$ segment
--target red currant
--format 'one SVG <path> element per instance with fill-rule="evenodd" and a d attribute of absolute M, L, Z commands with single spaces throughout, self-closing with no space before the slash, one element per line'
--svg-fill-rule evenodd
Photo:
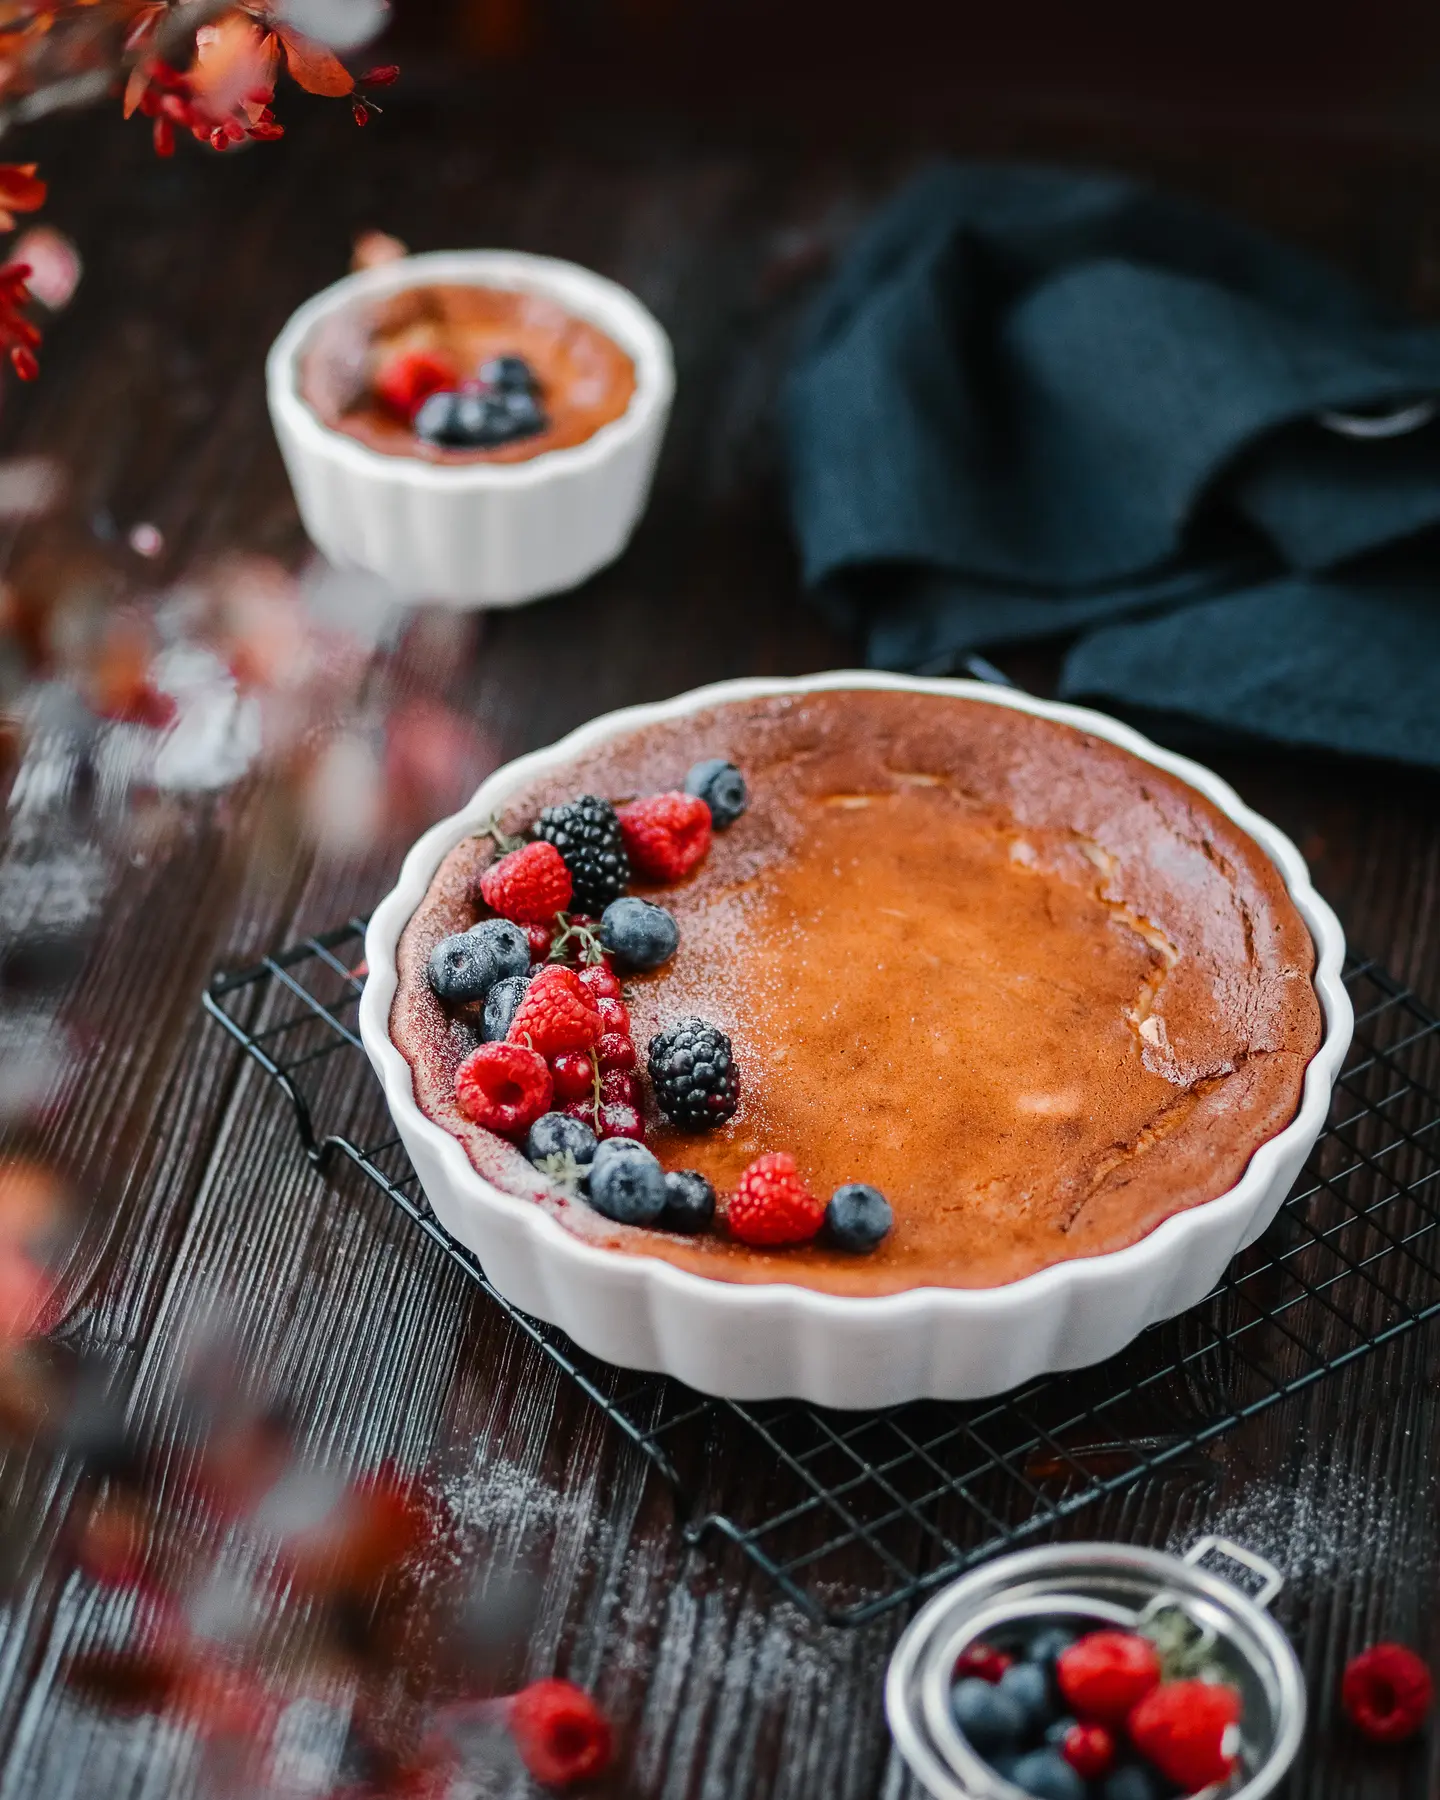
<path fill-rule="evenodd" d="M 596 1126 L 596 1109 L 593 1099 L 574 1099 L 564 1103 L 560 1108 L 565 1115 L 585 1124 L 593 1130 Z"/>
<path fill-rule="evenodd" d="M 1084 1780 L 1097 1780 L 1108 1772 L 1114 1761 L 1116 1749 L 1114 1735 L 1102 1724 L 1079 1722 L 1070 1727 L 1064 1737 L 1061 1747 L 1062 1756 Z"/>
<path fill-rule="evenodd" d="M 547 961 L 554 936 L 554 927 L 544 923 L 529 923 L 522 927 L 529 943 L 532 963 L 542 963 Z"/>
<path fill-rule="evenodd" d="M 593 1097 L 595 1073 L 590 1056 L 582 1051 L 567 1051 L 556 1056 L 551 1063 L 551 1073 L 556 1097 L 562 1100 L 579 1100 Z"/>
<path fill-rule="evenodd" d="M 633 1107 L 636 1097 L 635 1082 L 632 1075 L 622 1070 L 610 1070 L 601 1075 L 601 1095 L 602 1103 L 618 1103 Z"/>
<path fill-rule="evenodd" d="M 619 999 L 603 996 L 598 998 L 597 1003 L 600 1015 L 602 1033 L 619 1035 L 629 1037 L 631 1029 L 630 1017 L 627 1009 Z"/>
<path fill-rule="evenodd" d="M 627 1036 L 607 1031 L 600 1039 L 595 1051 L 602 1072 L 633 1069 L 636 1065 L 636 1053 L 632 1040 Z"/>
<path fill-rule="evenodd" d="M 620 1000 L 622 995 L 621 983 L 606 962 L 587 966 L 580 971 L 580 979 L 598 1000 Z"/>
<path fill-rule="evenodd" d="M 622 1137 L 643 1141 L 643 1125 L 637 1110 L 631 1105 L 620 1103 L 613 1103 L 602 1106 L 600 1114 L 599 1135 L 602 1139 Z"/>

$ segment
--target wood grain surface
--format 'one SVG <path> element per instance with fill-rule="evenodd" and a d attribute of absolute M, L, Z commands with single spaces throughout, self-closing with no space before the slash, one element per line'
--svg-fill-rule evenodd
<path fill-rule="evenodd" d="M 142 131 L 101 116 L 38 130 L 31 144 L 87 264 L 79 298 L 47 338 L 44 378 L 32 392 L 5 388 L 0 448 L 60 455 L 71 470 L 70 498 L 52 517 L 5 535 L 6 573 L 19 584 L 88 560 L 122 594 L 240 548 L 299 562 L 308 554 L 263 408 L 263 349 L 295 304 L 344 270 L 353 231 L 379 225 L 414 246 L 509 245 L 585 261 L 636 290 L 674 334 L 680 398 L 651 513 L 625 559 L 572 596 L 465 625 L 447 643 L 447 697 L 482 724 L 493 761 L 547 741 L 597 712 L 733 674 L 819 670 L 855 654 L 799 603 L 770 415 L 797 307 L 836 246 L 897 175 L 935 147 L 1099 160 L 1149 172 L 1319 248 L 1422 308 L 1440 294 L 1436 157 L 1400 142 L 1289 144 L 1280 133 L 1194 140 L 1162 119 L 986 118 L 890 129 L 789 118 L 698 126 L 674 116 L 545 111 L 542 96 L 416 81 L 364 135 L 333 111 L 299 106 L 285 144 L 252 154 L 151 161 Z M 434 1470 L 466 1525 L 466 1556 L 535 1569 L 540 1608 L 514 1677 L 559 1671 L 593 1687 L 620 1728 L 621 1759 L 602 1793 L 672 1800 L 910 1800 L 882 1721 L 880 1680 L 902 1616 L 849 1632 L 811 1625 L 738 1553 L 686 1547 L 669 1490 L 585 1399 L 357 1178 L 321 1179 L 299 1155 L 288 1113 L 197 1005 L 208 974 L 372 904 L 398 859 L 396 841 L 349 860 L 321 860 L 270 830 L 262 797 L 241 786 L 142 822 L 81 819 L 67 776 L 33 747 L 14 784 L 0 888 L 0 939 L 7 949 L 68 910 L 94 925 L 83 960 L 53 992 L 75 1047 L 25 1148 L 61 1163 L 87 1207 L 88 1225 L 66 1276 L 64 1338 L 115 1355 L 133 1383 L 133 1407 L 166 1431 L 167 1377 L 194 1331 L 219 1312 L 252 1379 L 282 1386 L 314 1445 L 359 1468 L 384 1455 Z M 1306 1665 L 1314 1717 L 1294 1795 L 1416 1800 L 1440 1791 L 1440 1750 L 1365 1751 L 1337 1720 L 1337 1673 L 1353 1650 L 1381 1635 L 1438 1655 L 1437 1338 L 1422 1329 L 1223 1439 L 1211 1478 L 1150 1480 L 1076 1522 L 1075 1530 L 1163 1545 L 1221 1527 L 1292 1572 L 1280 1609 Z M 107 1623 L 54 1553 L 76 1493 L 68 1466 L 18 1451 L 5 1460 L 0 1494 L 28 1576 L 0 1618 L 0 1794 L 57 1800 L 203 1793 L 193 1746 L 170 1726 L 110 1717 L 67 1694 L 57 1671 Z M 1440 845 L 1434 782 L 1401 771 L 1256 751 L 1213 758 L 1242 795 L 1299 841 L 1354 943 L 1427 995 L 1440 997 Z M 143 569 L 94 528 L 157 523 L 165 556 Z M 403 694 L 416 667 L 382 644 L 374 679 Z M 705 1496 L 733 1494 L 765 1471 L 716 1465 Z M 526 1777 L 500 1769 L 485 1793 L 526 1793 Z"/>

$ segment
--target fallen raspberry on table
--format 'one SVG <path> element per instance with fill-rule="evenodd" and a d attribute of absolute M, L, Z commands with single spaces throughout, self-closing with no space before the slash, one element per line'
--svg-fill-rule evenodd
<path fill-rule="evenodd" d="M 1071 1726 L 1065 1734 L 1060 1746 L 1062 1756 L 1083 1780 L 1096 1780 L 1108 1772 L 1114 1761 L 1116 1749 L 1114 1736 L 1106 1726 L 1096 1723 L 1079 1722 Z"/>
<path fill-rule="evenodd" d="M 572 878 L 557 850 L 548 842 L 536 841 L 501 857 L 481 874 L 480 889 L 484 902 L 502 917 L 522 925 L 543 925 L 568 908 L 572 894 Z"/>
<path fill-rule="evenodd" d="M 1128 1718 L 1128 1729 L 1133 1748 L 1188 1795 L 1228 1779 L 1235 1765 L 1239 1746 L 1239 1724 L 1242 1709 L 1239 1692 L 1230 1685 L 1187 1679 L 1154 1687 L 1137 1705 Z"/>
<path fill-rule="evenodd" d="M 703 799 L 676 791 L 638 800 L 617 809 L 624 846 L 634 872 L 657 881 L 676 881 L 691 872 L 707 854 L 712 838 L 712 816 Z"/>
<path fill-rule="evenodd" d="M 523 1044 L 509 1041 L 484 1043 L 463 1061 L 455 1075 L 456 1100 L 462 1112 L 474 1123 L 501 1134 L 515 1135 L 527 1128 L 551 1107 L 554 1086 L 543 1056 Z"/>
<path fill-rule="evenodd" d="M 1342 1705 L 1352 1721 L 1368 1738 L 1381 1743 L 1400 1742 L 1418 1732 L 1432 1704 L 1433 1684 L 1429 1668 L 1416 1654 L 1398 1643 L 1382 1642 L 1353 1657 L 1345 1668 L 1341 1688 Z"/>
<path fill-rule="evenodd" d="M 957 1658 L 953 1673 L 954 1681 L 969 1678 L 980 1679 L 992 1684 L 997 1683 L 1006 1670 L 1014 1664 L 1010 1655 L 983 1641 L 978 1641 L 967 1646 Z"/>
<path fill-rule="evenodd" d="M 809 1192 L 798 1172 L 794 1157 L 785 1152 L 763 1153 L 743 1171 L 725 1214 L 730 1231 L 743 1242 L 757 1246 L 781 1246 L 806 1242 L 816 1235 L 824 1218 L 825 1202 Z"/>
<path fill-rule="evenodd" d="M 506 1038 L 512 1043 L 527 1043 L 548 1060 L 565 1052 L 589 1050 L 601 1036 L 601 1023 L 596 1001 L 572 969 L 553 963 L 536 972 L 513 1018 Z"/>
<path fill-rule="evenodd" d="M 1073 1710 L 1086 1719 L 1114 1725 L 1124 1721 L 1133 1708 L 1161 1681 L 1161 1665 L 1157 1650 L 1149 1639 L 1134 1632 L 1103 1630 L 1087 1634 L 1060 1654 L 1055 1665 L 1059 1688 Z"/>
<path fill-rule="evenodd" d="M 373 385 L 375 396 L 388 408 L 409 423 L 425 399 L 436 392 L 457 386 L 457 372 L 447 360 L 430 351 L 413 350 L 399 353 L 384 364 L 377 373 Z"/>
<path fill-rule="evenodd" d="M 595 1777 L 608 1766 L 614 1749 L 610 1725 L 592 1698 L 578 1687 L 561 1679 L 537 1681 L 515 1695 L 509 1703 L 508 1722 L 520 1756 L 534 1779 L 551 1786 L 563 1786 Z"/>

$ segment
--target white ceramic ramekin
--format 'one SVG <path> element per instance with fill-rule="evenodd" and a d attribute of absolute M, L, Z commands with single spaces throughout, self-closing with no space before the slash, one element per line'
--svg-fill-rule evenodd
<path fill-rule="evenodd" d="M 409 257 L 348 276 L 312 298 L 291 317 L 269 351 L 265 373 L 271 418 L 307 533 L 333 565 L 362 568 L 384 578 L 400 595 L 464 606 L 509 607 L 573 587 L 615 559 L 627 544 L 648 498 L 674 392 L 671 344 L 660 325 L 635 297 L 615 283 L 569 262 L 513 252 L 460 250 Z M 341 308 L 418 285 L 443 282 L 540 293 L 600 329 L 632 357 L 636 389 L 627 411 L 580 444 L 515 463 L 444 465 L 377 452 L 324 424 L 299 394 L 299 357 L 318 324 Z"/>
<path fill-rule="evenodd" d="M 790 1396 L 833 1407 L 874 1407 L 922 1397 L 961 1399 L 1000 1393 L 1043 1372 L 1092 1365 L 1119 1350 L 1149 1324 L 1173 1316 L 1204 1298 L 1232 1257 L 1271 1223 L 1322 1128 L 1354 1020 L 1341 975 L 1345 940 L 1332 910 L 1315 894 L 1299 851 L 1216 776 L 1100 713 L 978 683 L 841 671 L 799 680 L 738 680 L 596 719 L 552 747 L 519 759 L 491 775 L 463 810 L 429 830 L 408 854 L 396 886 L 374 913 L 365 939 L 369 971 L 360 1009 L 361 1037 L 380 1077 L 396 1125 L 440 1222 L 478 1255 L 495 1286 L 521 1310 L 559 1326 L 584 1348 L 618 1365 L 668 1373 L 703 1391 L 739 1400 Z M 1169 1218 L 1141 1241 L 1121 1251 L 1062 1263 L 1006 1286 L 988 1289 L 924 1288 L 877 1298 L 840 1297 L 785 1284 L 733 1284 L 701 1277 L 654 1258 L 615 1252 L 584 1242 L 533 1203 L 508 1195 L 477 1175 L 459 1141 L 424 1116 L 414 1100 L 409 1066 L 388 1037 L 399 937 L 449 849 L 501 811 L 516 790 L 614 734 L 725 703 L 776 694 L 872 687 L 952 695 L 1036 714 L 1103 737 L 1190 783 L 1257 840 L 1275 862 L 1314 939 L 1324 1038 L 1306 1073 L 1299 1111 L 1289 1125 L 1257 1150 L 1238 1184 L 1220 1197 Z"/>

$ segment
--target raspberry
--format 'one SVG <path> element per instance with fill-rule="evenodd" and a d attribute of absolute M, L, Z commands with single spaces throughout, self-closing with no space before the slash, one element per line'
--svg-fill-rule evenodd
<path fill-rule="evenodd" d="M 636 1093 L 634 1077 L 626 1072 L 618 1069 L 606 1071 L 601 1078 L 601 1096 L 602 1104 L 617 1103 L 633 1107 Z"/>
<path fill-rule="evenodd" d="M 762 1154 L 743 1171 L 725 1217 L 733 1235 L 749 1245 L 776 1246 L 806 1242 L 816 1235 L 824 1215 L 825 1202 L 812 1195 L 801 1180 L 793 1157 L 785 1152 Z"/>
<path fill-rule="evenodd" d="M 547 960 L 555 934 L 553 925 L 537 922 L 527 922 L 522 928 L 529 944 L 532 962 L 541 963 Z"/>
<path fill-rule="evenodd" d="M 508 1042 L 528 1043 L 546 1059 L 567 1051 L 588 1050 L 600 1037 L 600 1021 L 595 1001 L 573 971 L 558 965 L 547 965 L 535 974 L 509 1028 Z"/>
<path fill-rule="evenodd" d="M 551 1060 L 551 1071 L 555 1095 L 562 1100 L 586 1100 L 594 1097 L 595 1069 L 588 1054 L 582 1051 L 566 1051 Z"/>
<path fill-rule="evenodd" d="M 976 1678 L 995 1684 L 1015 1660 L 1006 1653 L 983 1641 L 977 1641 L 967 1646 L 957 1658 L 953 1673 L 953 1680 Z"/>
<path fill-rule="evenodd" d="M 619 980 L 607 963 L 591 964 L 580 971 L 580 978 L 598 1000 L 607 999 L 620 1000 L 622 996 L 622 987 Z"/>
<path fill-rule="evenodd" d="M 651 1039 L 648 1050 L 648 1067 L 660 1109 L 675 1125 L 688 1130 L 705 1130 L 726 1122 L 737 1110 L 739 1095 L 738 1074 L 734 1066 L 730 1038 L 700 1018 L 683 1019 Z"/>
<path fill-rule="evenodd" d="M 597 996 L 597 1005 L 602 1025 L 602 1034 L 617 1034 L 628 1038 L 632 1029 L 628 1010 L 619 999 L 608 996 Z"/>
<path fill-rule="evenodd" d="M 598 915 L 623 893 L 631 872 L 615 810 L 607 801 L 590 794 L 566 803 L 543 809 L 534 828 L 534 836 L 554 844 L 572 874 L 575 906 L 580 913 Z"/>
<path fill-rule="evenodd" d="M 701 798 L 675 791 L 632 802 L 618 809 L 618 819 L 625 847 L 633 868 L 643 876 L 659 881 L 674 882 L 689 874 L 709 851 L 712 833 L 712 820 L 709 808 Z"/>
<path fill-rule="evenodd" d="M 1135 1750 L 1188 1795 L 1227 1779 L 1235 1765 L 1239 1741 L 1238 1728 L 1242 1710 L 1239 1692 L 1230 1685 L 1186 1679 L 1154 1687 L 1129 1714 L 1128 1731 Z"/>
<path fill-rule="evenodd" d="M 637 1059 L 633 1042 L 628 1036 L 614 1033 L 605 1033 L 600 1039 L 596 1048 L 600 1068 L 602 1072 L 613 1070 L 630 1070 L 635 1067 Z"/>
<path fill-rule="evenodd" d="M 643 1141 L 643 1125 L 639 1113 L 632 1105 L 616 1102 L 601 1105 L 599 1116 L 598 1135 L 602 1140 L 619 1137 Z"/>
<path fill-rule="evenodd" d="M 1117 1630 L 1103 1630 L 1087 1634 L 1063 1652 L 1056 1661 L 1057 1685 L 1076 1713 L 1085 1718 L 1109 1724 L 1122 1723 L 1130 1712 L 1161 1679 L 1160 1657 L 1150 1640 L 1136 1633 Z"/>
<path fill-rule="evenodd" d="M 572 879 L 558 851 L 550 843 L 534 842 L 507 854 L 485 870 L 480 879 L 481 896 L 496 914 L 523 925 L 542 924 L 568 908 L 572 895 Z"/>
<path fill-rule="evenodd" d="M 382 403 L 408 422 L 431 393 L 456 387 L 457 373 L 448 361 L 430 351 L 413 350 L 400 353 L 389 360 L 378 372 L 373 383 L 373 392 Z"/>
<path fill-rule="evenodd" d="M 569 1682 L 552 1679 L 535 1682 L 515 1695 L 509 1703 L 508 1721 L 517 1749 L 529 1773 L 545 1785 L 562 1786 L 592 1778 L 604 1770 L 612 1757 L 613 1743 L 610 1725 L 589 1695 Z"/>
<path fill-rule="evenodd" d="M 484 1043 L 465 1059 L 456 1072 L 455 1091 L 460 1110 L 475 1123 L 499 1133 L 513 1135 L 525 1130 L 550 1108 L 553 1092 L 551 1076 L 542 1056 L 518 1042 Z"/>
<path fill-rule="evenodd" d="M 1384 1641 L 1357 1655 L 1345 1666 L 1340 1695 L 1344 1709 L 1355 1725 L 1369 1738 L 1382 1743 L 1400 1742 L 1417 1732 L 1430 1708 L 1433 1688 L 1430 1672 L 1425 1663 L 1405 1646 Z"/>
<path fill-rule="evenodd" d="M 1114 1736 L 1107 1727 L 1094 1723 L 1077 1723 L 1070 1726 L 1061 1743 L 1061 1755 L 1084 1780 L 1095 1780 L 1107 1773 L 1114 1761 L 1116 1748 Z"/>

